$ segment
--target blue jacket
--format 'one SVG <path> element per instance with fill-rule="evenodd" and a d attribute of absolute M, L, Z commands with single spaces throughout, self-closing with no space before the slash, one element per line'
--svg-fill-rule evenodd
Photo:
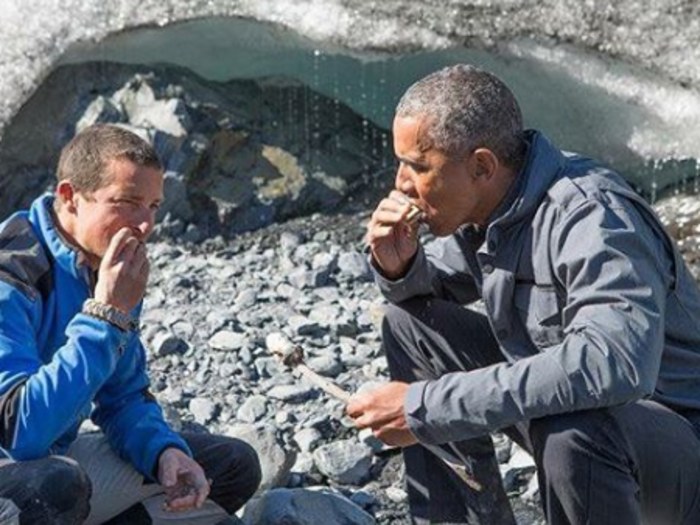
<path fill-rule="evenodd" d="M 413 296 L 432 296 L 464 304 L 482 298 L 491 327 L 502 351 L 505 362 L 477 370 L 448 374 L 435 380 L 412 383 L 404 406 L 410 428 L 422 443 L 433 444 L 472 438 L 523 421 L 562 413 L 617 405 L 648 397 L 681 412 L 700 409 L 700 295 L 696 282 L 650 206 L 616 174 L 585 157 L 563 154 L 540 133 L 529 132 L 529 158 L 510 194 L 495 213 L 484 233 L 468 224 L 449 237 L 441 238 L 419 250 L 409 271 L 401 280 L 389 281 L 375 270 L 378 285 L 389 300 L 397 304 Z"/>
<path fill-rule="evenodd" d="M 80 253 L 65 243 L 54 226 L 53 197 L 48 195 L 35 200 L 29 211 L 15 213 L 0 225 L 0 453 L 17 460 L 30 460 L 54 454 L 64 454 L 76 437 L 81 422 L 89 416 L 105 433 L 115 451 L 148 478 L 154 479 L 159 455 L 166 447 L 173 446 L 191 454 L 184 440 L 170 429 L 163 417 L 161 409 L 149 391 L 145 352 L 137 332 L 124 332 L 109 323 L 81 313 L 83 302 L 92 295 L 89 268 L 80 262 Z M 141 305 L 132 313 L 139 314 Z"/>

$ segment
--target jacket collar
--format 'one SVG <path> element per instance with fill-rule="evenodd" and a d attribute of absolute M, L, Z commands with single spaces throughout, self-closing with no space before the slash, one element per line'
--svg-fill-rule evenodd
<path fill-rule="evenodd" d="M 507 226 L 519 221 L 524 217 L 530 215 L 537 207 L 566 162 L 566 159 L 560 150 L 553 145 L 543 133 L 533 130 L 528 130 L 525 134 L 525 139 L 528 144 L 528 152 L 525 163 L 518 175 L 514 184 L 514 196 L 509 194 L 506 198 L 506 206 L 499 206 L 489 225 Z"/>
<path fill-rule="evenodd" d="M 41 236 L 52 257 L 57 265 L 77 279 L 85 278 L 89 271 L 84 254 L 75 246 L 68 243 L 61 234 L 55 223 L 54 203 L 55 197 L 50 194 L 45 194 L 34 201 L 29 211 L 30 221 L 38 227 Z"/>

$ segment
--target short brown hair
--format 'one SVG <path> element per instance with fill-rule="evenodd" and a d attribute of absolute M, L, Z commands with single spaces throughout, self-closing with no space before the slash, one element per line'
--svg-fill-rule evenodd
<path fill-rule="evenodd" d="M 97 124 L 88 127 L 75 136 L 62 150 L 59 160 L 57 172 L 57 179 L 59 183 L 65 180 L 71 182 L 75 190 L 84 193 L 90 193 L 110 184 L 110 174 L 107 169 L 109 163 L 115 159 L 126 159 L 140 166 L 156 168 L 162 171 L 163 167 L 153 147 L 137 135 L 119 126 L 107 124 Z"/>

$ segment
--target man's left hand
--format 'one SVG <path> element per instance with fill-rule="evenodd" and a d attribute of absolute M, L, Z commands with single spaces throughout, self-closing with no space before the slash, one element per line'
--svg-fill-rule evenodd
<path fill-rule="evenodd" d="M 368 392 L 355 395 L 347 405 L 346 412 L 355 422 L 356 426 L 361 429 L 370 427 L 377 438 L 390 445 L 405 447 L 412 445 L 418 442 L 409 429 L 404 415 L 404 402 L 409 385 L 401 382 L 391 382 Z"/>
<path fill-rule="evenodd" d="M 172 511 L 184 511 L 201 507 L 210 492 L 210 485 L 203 470 L 199 464 L 180 449 L 172 447 L 166 449 L 160 456 L 159 461 L 158 478 L 159 482 L 165 489 L 166 498 L 165 509 Z"/>

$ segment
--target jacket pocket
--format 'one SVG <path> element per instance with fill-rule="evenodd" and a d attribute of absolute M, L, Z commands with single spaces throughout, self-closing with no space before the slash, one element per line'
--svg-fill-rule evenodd
<path fill-rule="evenodd" d="M 553 287 L 528 283 L 526 284 L 516 284 L 515 289 L 514 302 L 519 315 L 533 342 L 538 348 L 543 348 L 561 343 L 563 338 L 562 315 L 558 297 Z"/>

